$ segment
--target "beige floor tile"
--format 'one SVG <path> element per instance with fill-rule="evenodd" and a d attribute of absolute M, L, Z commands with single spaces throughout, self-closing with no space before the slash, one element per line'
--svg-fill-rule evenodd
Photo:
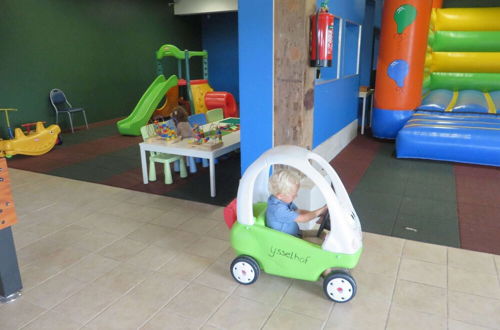
<path fill-rule="evenodd" d="M 403 251 L 403 257 L 432 263 L 443 264 L 447 264 L 447 247 L 437 245 L 414 241 L 410 240 L 406 240 L 405 245 Z"/>
<path fill-rule="evenodd" d="M 385 255 L 394 255 L 401 256 L 405 240 L 399 238 L 388 236 L 370 233 L 363 233 L 363 241 L 364 251 L 370 250 L 377 253 Z"/>
<path fill-rule="evenodd" d="M 384 329 L 389 314 L 390 306 L 390 302 L 385 300 L 371 299 L 364 296 L 355 296 L 352 300 L 346 303 L 339 304 L 335 304 L 328 320 L 326 324 L 325 329 L 372 330 Z"/>
<path fill-rule="evenodd" d="M 85 324 L 92 319 L 123 294 L 118 291 L 109 288 L 105 285 L 92 283 L 81 290 L 58 305 L 52 309 L 64 315 L 73 321 L 81 324 Z"/>
<path fill-rule="evenodd" d="M 11 330 L 18 329 L 27 324 L 46 311 L 46 310 L 27 301 L 21 297 L 16 300 L 7 304 L 0 308 L 0 326 L 2 330 Z"/>
<path fill-rule="evenodd" d="M 284 309 L 307 315 L 313 318 L 326 321 L 333 302 L 327 298 L 325 296 L 323 292 L 322 281 L 314 282 L 294 280 L 291 286 L 281 301 L 279 306 Z"/>
<path fill-rule="evenodd" d="M 449 290 L 448 293 L 448 302 L 449 318 L 471 324 L 497 329 L 500 322 L 500 300 L 463 293 Z"/>
<path fill-rule="evenodd" d="M 143 226 L 141 222 L 130 219 L 124 218 L 117 216 L 103 213 L 99 212 L 95 212 L 82 219 L 82 221 L 78 224 L 94 231 L 98 230 L 107 232 L 121 236 L 127 235 L 141 226 Z"/>
<path fill-rule="evenodd" d="M 232 277 L 229 270 L 229 266 L 224 265 L 219 263 L 215 263 L 211 265 L 202 273 L 194 280 L 194 282 L 213 288 L 230 293 L 234 291 L 238 285 L 238 284 Z"/>
<path fill-rule="evenodd" d="M 490 330 L 491 328 L 484 327 L 463 322 L 450 319 L 448 321 L 448 330 Z"/>
<path fill-rule="evenodd" d="M 389 276 L 395 277 L 398 271 L 398 268 L 400 263 L 401 257 L 394 254 L 385 255 L 369 249 L 364 249 L 356 269 L 369 273 L 374 273 Z"/>
<path fill-rule="evenodd" d="M 443 317 L 447 317 L 447 290 L 443 288 L 402 280 L 398 280 L 394 294 L 393 301 L 392 303 L 403 309 L 437 315 Z"/>
<path fill-rule="evenodd" d="M 495 264 L 493 256 L 494 255 L 473 251 L 454 248 L 448 248 L 448 264 L 450 267 L 459 268 L 466 270 L 472 270 L 475 272 L 488 274 L 493 275 L 497 275 Z"/>
<path fill-rule="evenodd" d="M 81 260 L 65 270 L 63 273 L 68 276 L 79 280 L 83 282 L 91 282 L 95 280 L 101 276 L 111 271 L 121 263 L 118 261 L 95 254 L 90 254 L 90 255 Z"/>
<path fill-rule="evenodd" d="M 209 213 L 208 217 L 215 220 L 223 222 L 225 225 L 224 218 L 224 207 L 217 207 L 210 213 Z"/>
<path fill-rule="evenodd" d="M 223 329 L 210 325 L 204 324 L 206 325 L 204 325 L 199 329 L 202 330 L 223 330 Z"/>
<path fill-rule="evenodd" d="M 356 295 L 358 296 L 380 300 L 387 301 L 391 301 L 393 294 L 396 281 L 396 276 L 392 275 L 386 275 L 370 273 L 355 268 L 351 273 L 355 280 L 357 285 L 357 291 Z"/>
<path fill-rule="evenodd" d="M 168 197 L 160 196 L 160 195 L 144 193 L 137 191 L 124 189 L 124 191 L 128 191 L 130 193 L 122 200 L 128 203 L 143 206 L 151 206 L 157 201 L 162 201 L 166 199 L 168 199 Z"/>
<path fill-rule="evenodd" d="M 134 287 L 148 276 L 152 272 L 147 270 L 142 269 L 126 264 L 121 264 L 109 272 L 105 274 L 92 283 L 98 286 L 102 286 L 108 289 L 121 293 L 125 293 L 129 290 Z"/>
<path fill-rule="evenodd" d="M 227 226 L 223 221 L 219 220 L 213 228 L 207 232 L 207 236 L 221 240 L 229 241 L 230 239 L 230 232 Z"/>
<path fill-rule="evenodd" d="M 261 273 L 258 280 L 251 285 L 239 285 L 233 294 L 268 305 L 275 306 L 279 303 L 284 295 L 291 285 L 292 281 L 291 279 L 269 275 L 264 273 Z M 228 273 L 229 271 L 229 265 L 228 267 Z"/>
<path fill-rule="evenodd" d="M 216 259 L 224 253 L 230 245 L 229 242 L 213 238 L 207 237 L 202 237 L 186 250 L 191 254 L 209 258 Z"/>
<path fill-rule="evenodd" d="M 208 325 L 224 329 L 247 329 L 251 330 L 256 329 L 260 329 L 273 311 L 273 307 L 240 297 L 229 297 L 224 303 L 210 319 L 207 323 Z"/>
<path fill-rule="evenodd" d="M 402 329 L 409 330 L 419 330 L 423 329 L 436 330 L 447 330 L 447 321 L 445 317 L 436 315 L 419 312 L 412 310 L 407 310 L 393 304 L 390 313 L 386 329 L 390 330 L 391 329 L 398 330 Z"/>
<path fill-rule="evenodd" d="M 437 264 L 421 261 L 406 258 L 402 258 L 400 269 L 398 274 L 398 278 L 409 281 L 445 288 L 447 287 L 447 269 L 446 265 Z"/>
<path fill-rule="evenodd" d="M 83 236 L 89 232 L 89 229 L 83 227 L 78 224 L 71 224 L 56 232 L 46 237 L 46 238 L 55 242 L 61 246 L 71 246 L 76 242 Z"/>
<path fill-rule="evenodd" d="M 176 256 L 161 267 L 158 271 L 163 274 L 170 278 L 170 277 L 183 280 L 190 281 L 194 279 L 212 264 L 212 260 L 211 259 L 188 254 L 180 252 Z"/>
<path fill-rule="evenodd" d="M 78 291 L 86 284 L 83 282 L 60 273 L 41 284 L 30 290 L 29 290 L 23 295 L 26 300 L 36 305 L 46 309 L 50 309 Z"/>
<path fill-rule="evenodd" d="M 494 257 L 496 266 L 497 274 L 499 277 L 500 279 L 500 255 L 495 255 Z"/>
<path fill-rule="evenodd" d="M 206 321 L 218 308 L 224 301 L 227 297 L 229 295 L 225 292 L 211 288 L 206 287 L 195 283 L 192 283 L 171 301 L 166 307 L 167 309 L 192 320 Z"/>
<path fill-rule="evenodd" d="M 218 223 L 218 221 L 210 219 L 201 219 L 197 217 L 196 217 L 188 219 L 186 222 L 185 221 L 182 225 L 182 230 L 200 235 L 204 235 L 205 234 L 214 228 Z"/>
<path fill-rule="evenodd" d="M 166 211 L 161 215 L 148 221 L 148 223 L 157 225 L 169 228 L 175 228 L 180 227 L 193 216 L 193 212 L 189 211 L 186 213 L 177 209 L 171 209 Z"/>
<path fill-rule="evenodd" d="M 137 255 L 141 251 L 145 249 L 147 245 L 138 241 L 127 238 L 123 238 L 97 252 L 98 254 L 104 257 L 110 258 L 122 262 L 124 262 Z"/>
<path fill-rule="evenodd" d="M 267 330 L 281 330 L 285 329 L 290 330 L 302 330 L 307 329 L 309 330 L 322 329 L 323 324 L 324 322 L 322 320 L 316 319 L 306 315 L 301 314 L 281 308 L 275 309 L 270 317 L 267 321 L 263 328 Z"/>
<path fill-rule="evenodd" d="M 170 235 L 171 229 L 162 226 L 150 224 L 145 224 L 140 227 L 134 231 L 127 235 L 127 238 L 131 239 L 147 244 L 151 244 L 161 239 L 166 238 Z"/>
<path fill-rule="evenodd" d="M 111 207 L 102 209 L 101 211 L 102 213 L 114 215 L 122 218 L 126 218 L 134 221 L 143 222 L 147 222 L 164 214 L 165 210 L 160 209 L 152 207 L 141 206 L 127 202 L 121 202 L 116 204 Z"/>
<path fill-rule="evenodd" d="M 158 313 L 142 327 L 139 329 L 144 330 L 164 330 L 168 324 L 168 329 L 175 330 L 199 330 L 203 322 L 203 321 L 185 318 L 165 308 Z"/>
<path fill-rule="evenodd" d="M 214 205 L 186 200 L 179 200 L 177 203 L 177 207 L 181 209 L 187 209 L 196 211 L 199 213 L 205 214 L 209 214 L 215 211 L 215 210 L 219 207 Z"/>
<path fill-rule="evenodd" d="M 156 273 L 149 276 L 142 282 L 129 292 L 114 303 L 90 322 L 86 325 L 90 329 L 135 329 L 142 325 L 149 319 L 164 305 L 188 285 L 188 283 L 184 281 L 173 279 L 167 279 Z"/>
<path fill-rule="evenodd" d="M 77 262 L 90 253 L 87 251 L 71 247 L 67 248 L 57 249 L 50 254 L 42 256 L 36 261 L 25 267 L 20 267 L 24 288 L 28 290 L 41 283 Z"/>
<path fill-rule="evenodd" d="M 52 311 L 47 311 L 47 312 L 38 317 L 27 325 L 28 326 L 21 328 L 24 330 L 73 330 L 80 329 L 82 325 L 75 322 L 70 319 L 63 314 Z"/>
<path fill-rule="evenodd" d="M 19 250 L 17 254 L 18 260 L 21 267 L 26 266 L 34 262 L 38 262 L 42 259 L 52 258 L 54 254 L 59 254 L 62 250 L 68 253 L 71 251 L 82 251 L 84 250 L 72 247 L 73 241 L 65 239 L 62 237 L 69 233 L 72 235 L 79 232 L 79 229 L 66 227 L 66 228 L 58 232 L 43 238 Z M 85 235 L 82 231 L 80 234 Z M 61 241 L 57 240 L 61 237 Z"/>
<path fill-rule="evenodd" d="M 73 246 L 92 252 L 96 252 L 105 247 L 110 245 L 122 237 L 123 236 L 103 231 L 97 229 L 90 231 L 78 240 Z"/>
<path fill-rule="evenodd" d="M 497 275 L 492 275 L 477 272 L 473 269 L 466 270 L 452 267 L 448 267 L 448 288 L 451 290 L 498 299 L 500 299 L 500 287 Z"/>
<path fill-rule="evenodd" d="M 133 265 L 138 268 L 146 269 L 151 270 L 158 270 L 165 264 L 176 256 L 178 255 L 178 251 L 160 247 L 154 245 L 150 245 L 133 257 L 127 260 L 127 263 Z"/>
<path fill-rule="evenodd" d="M 40 239 L 46 235 L 42 235 L 36 232 L 30 231 L 29 228 L 25 229 L 25 228 L 16 229 L 17 224 L 16 226 L 15 224 L 13 227 L 12 225 L 14 242 L 16 250 L 19 250 L 31 244 Z"/>
<path fill-rule="evenodd" d="M 236 257 L 236 254 L 232 247 L 228 247 L 216 260 L 217 261 L 214 262 L 219 263 L 229 268 L 231 264 Z"/>
<path fill-rule="evenodd" d="M 190 250 L 192 245 L 196 244 L 200 241 L 200 236 L 195 234 L 180 230 L 173 229 L 168 235 L 168 236 L 153 243 L 154 245 L 175 250 L 179 250 L 188 251 Z"/>
<path fill-rule="evenodd" d="M 147 207 L 150 207 L 163 210 L 164 211 L 170 211 L 175 208 L 179 207 L 181 200 L 169 197 L 149 194 L 145 195 L 154 196 L 158 198 L 152 198 L 146 201 L 141 201 L 140 198 L 138 200 L 135 196 L 127 201 L 131 203 L 136 204 Z"/>

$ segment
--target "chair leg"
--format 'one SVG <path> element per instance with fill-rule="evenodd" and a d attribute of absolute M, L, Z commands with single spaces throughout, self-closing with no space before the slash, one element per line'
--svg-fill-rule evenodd
<path fill-rule="evenodd" d="M 170 162 L 166 162 L 165 164 L 164 162 L 164 170 L 165 180 L 165 184 L 172 184 L 173 182 L 172 175 L 171 171 Z"/>
<path fill-rule="evenodd" d="M 174 172 L 179 172 L 180 170 L 180 163 L 179 165 L 180 161 L 178 160 L 174 162 Z M 183 159 L 183 157 L 180 158 Z"/>
<path fill-rule="evenodd" d="M 89 129 L 87 120 L 85 111 L 83 110 L 82 111 L 85 122 L 87 131 Z"/>
<path fill-rule="evenodd" d="M 208 159 L 202 158 L 202 166 L 204 167 L 208 167 L 209 165 Z"/>
<path fill-rule="evenodd" d="M 196 173 L 197 171 L 196 165 L 194 157 L 188 157 L 188 161 L 190 169 L 191 174 L 192 173 Z"/>
<path fill-rule="evenodd" d="M 156 181 L 156 172 L 155 163 L 154 161 L 150 161 L 149 164 L 149 181 Z"/>
<path fill-rule="evenodd" d="M 180 177 L 183 178 L 187 177 L 187 171 L 185 162 L 184 157 L 181 157 L 179 161 L 180 173 Z"/>
<path fill-rule="evenodd" d="M 71 113 L 69 112 L 67 112 L 69 119 L 71 130 L 72 133 L 74 133 L 73 123 L 72 122 Z"/>

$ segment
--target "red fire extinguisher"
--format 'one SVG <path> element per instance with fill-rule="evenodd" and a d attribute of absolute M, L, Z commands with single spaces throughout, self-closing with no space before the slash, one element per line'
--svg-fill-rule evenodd
<path fill-rule="evenodd" d="M 311 25 L 310 32 L 311 30 L 310 47 L 310 65 L 314 67 L 328 67 L 332 65 L 333 41 L 334 15 L 328 12 L 327 1 L 323 1 L 320 8 L 318 9 L 316 13 L 310 16 Z"/>

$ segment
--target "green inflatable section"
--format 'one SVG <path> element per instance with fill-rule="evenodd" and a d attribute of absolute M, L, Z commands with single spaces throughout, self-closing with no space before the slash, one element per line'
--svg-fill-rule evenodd
<path fill-rule="evenodd" d="M 178 84 L 177 76 L 173 75 L 166 79 L 163 75 L 159 75 L 148 88 L 141 98 L 132 112 L 128 117 L 117 122 L 117 127 L 121 135 L 126 135 L 141 136 L 140 128 L 146 125 L 160 102 L 163 98 L 168 90 Z"/>
<path fill-rule="evenodd" d="M 424 82 L 424 88 L 428 88 L 432 90 L 437 89 L 462 90 L 477 90 L 485 92 L 500 90 L 500 73 L 472 73 L 450 72 L 435 72 L 430 75 L 430 79 L 426 79 Z"/>
<path fill-rule="evenodd" d="M 434 51 L 463 52 L 500 52 L 500 31 L 437 31 L 429 33 L 429 43 Z"/>

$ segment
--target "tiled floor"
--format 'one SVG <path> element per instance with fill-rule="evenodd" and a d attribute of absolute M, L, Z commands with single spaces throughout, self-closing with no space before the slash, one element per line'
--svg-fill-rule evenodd
<path fill-rule="evenodd" d="M 0 305 L 0 329 L 246 329 L 500 329 L 500 256 L 429 244 L 369 233 L 364 234 L 365 250 L 358 265 L 352 272 L 358 283 L 358 295 L 347 304 L 333 304 L 323 297 L 321 282 L 297 281 L 263 274 L 253 286 L 240 286 L 231 278 L 228 268 L 234 256 L 228 241 L 228 231 L 222 219 L 222 208 L 128 190 L 18 170 L 9 169 L 19 221 L 13 228 L 24 287 L 23 297 L 11 303 Z"/>

